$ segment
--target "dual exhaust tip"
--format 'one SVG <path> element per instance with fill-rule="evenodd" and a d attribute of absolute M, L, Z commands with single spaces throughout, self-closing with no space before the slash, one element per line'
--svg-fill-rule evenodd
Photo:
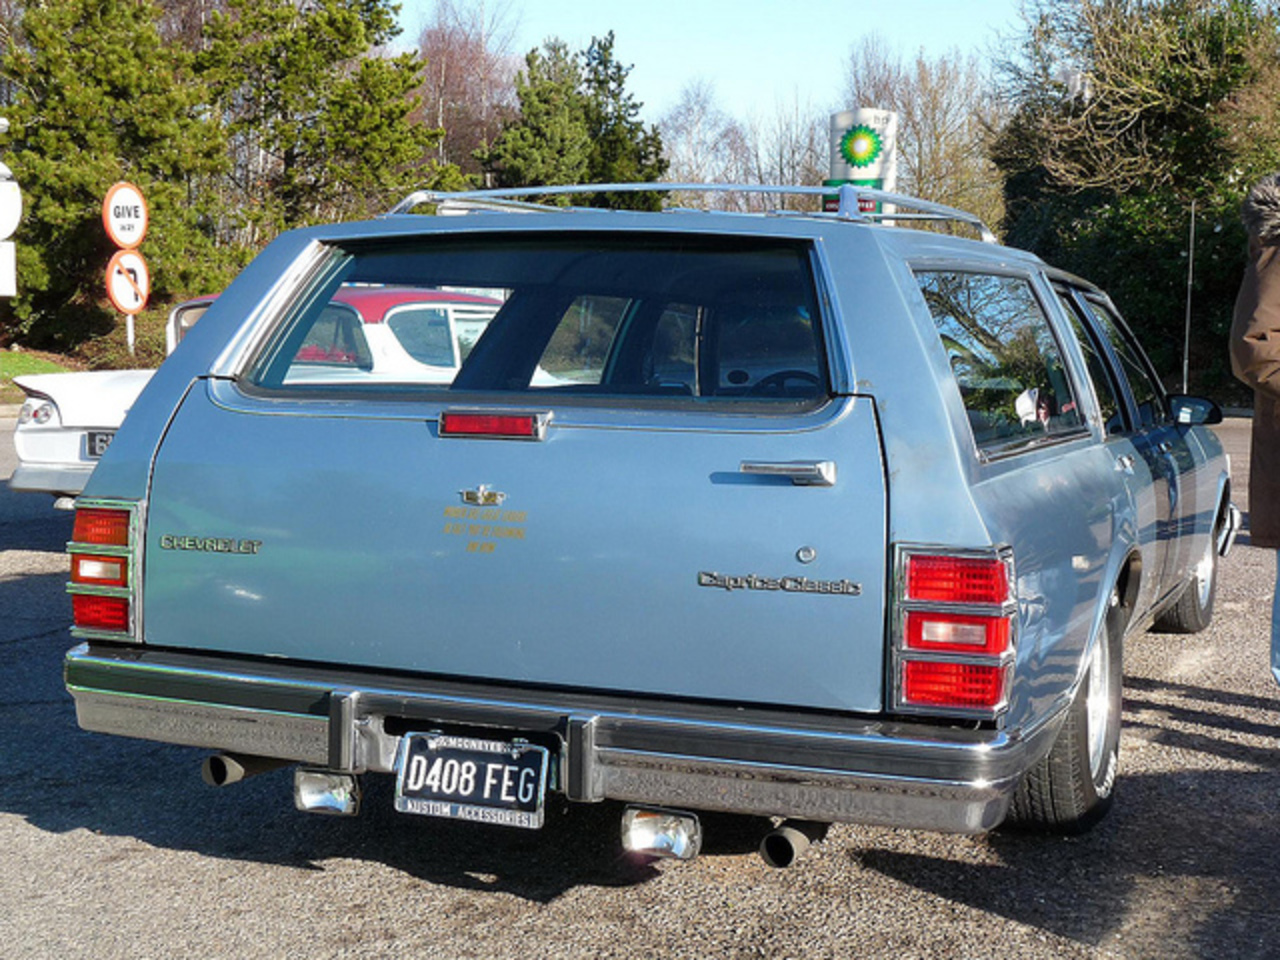
<path fill-rule="evenodd" d="M 700 852 L 702 841 L 701 823 L 695 813 L 658 808 L 632 807 L 625 811 L 622 820 L 622 842 L 625 850 L 639 855 L 692 861 Z M 829 824 L 799 820 L 787 820 L 765 835 L 759 847 L 760 856 L 771 868 L 789 868 L 815 843 L 824 838 Z"/>

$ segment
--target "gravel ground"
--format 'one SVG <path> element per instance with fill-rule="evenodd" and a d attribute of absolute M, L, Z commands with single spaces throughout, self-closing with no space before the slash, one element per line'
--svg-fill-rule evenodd
<path fill-rule="evenodd" d="M 1242 543 L 1223 564 L 1213 628 L 1192 638 L 1149 634 L 1127 648 L 1121 784 L 1113 814 L 1084 838 L 1062 839 L 998 832 L 979 839 L 839 825 L 790 871 L 770 870 L 754 853 L 765 824 L 744 818 L 710 818 L 705 854 L 691 864 L 634 862 L 619 853 L 615 805 L 554 809 L 539 834 L 435 821 L 393 813 L 387 784 L 372 789 L 360 819 L 325 819 L 293 811 L 288 771 L 269 773 L 222 791 L 202 786 L 198 751 L 82 733 L 61 682 L 60 659 L 68 645 L 64 547 L 71 518 L 51 511 L 47 499 L 0 492 L 0 663 L 9 688 L 0 709 L 0 898 L 0 955 L 16 957 L 514 957 L 1271 957 L 1280 955 L 1280 827 L 1274 809 L 1280 790 L 1280 696 L 1270 676 L 1266 641 L 1275 556 Z M 1233 453 L 1241 506 L 1249 422 L 1232 420 L 1219 431 Z M 0 478 L 12 468 L 11 421 L 0 420 Z"/>

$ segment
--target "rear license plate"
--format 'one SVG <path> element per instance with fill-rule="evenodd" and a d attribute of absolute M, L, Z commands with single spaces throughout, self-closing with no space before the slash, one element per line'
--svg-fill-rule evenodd
<path fill-rule="evenodd" d="M 549 751 L 542 746 L 431 734 L 408 734 L 402 738 L 396 761 L 397 781 L 394 807 L 401 812 L 537 829 L 542 826 Z"/>
<path fill-rule="evenodd" d="M 87 456 L 94 459 L 99 458 L 106 452 L 114 436 L 114 431 L 88 431 L 86 439 Z"/>

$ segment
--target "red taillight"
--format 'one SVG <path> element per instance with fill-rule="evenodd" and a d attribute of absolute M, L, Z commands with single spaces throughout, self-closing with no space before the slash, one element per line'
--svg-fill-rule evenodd
<path fill-rule="evenodd" d="M 903 695 L 907 702 L 915 705 L 987 710 L 996 708 L 1005 698 L 1006 678 L 1009 668 L 1005 667 L 949 662 L 909 661 L 904 664 Z"/>
<path fill-rule="evenodd" d="M 998 557 L 984 558 L 912 555 L 908 558 L 907 573 L 907 599 L 929 602 L 977 603 L 1001 604 L 1008 598 L 1009 588 L 1006 564 Z"/>
<path fill-rule="evenodd" d="M 74 542 L 100 545 L 129 546 L 130 511 L 100 508 L 79 508 L 76 514 L 73 531 Z"/>
<path fill-rule="evenodd" d="M 111 631 L 127 631 L 130 626 L 130 604 L 128 598 L 92 595 L 74 595 L 72 599 L 73 603 L 73 621 L 75 626 L 80 628 Z"/>
<path fill-rule="evenodd" d="M 908 712 L 994 717 L 1005 708 L 1011 684 L 1016 606 L 1012 594 L 1011 560 L 1006 552 L 979 555 L 969 552 L 953 555 L 904 549 L 901 562 L 899 633 L 895 649 L 897 679 L 896 706 Z"/>
<path fill-rule="evenodd" d="M 446 411 L 441 414 L 439 424 L 440 435 L 448 437 L 479 437 L 517 439 L 541 439 L 544 434 L 548 415 L 536 413 L 498 413 L 455 411 Z"/>
<path fill-rule="evenodd" d="M 132 509 L 116 507 L 109 502 L 105 505 L 84 506 L 77 509 L 73 530 L 73 540 L 69 547 L 71 566 L 71 582 L 68 588 L 72 595 L 73 625 L 76 629 L 102 633 L 130 635 L 134 629 L 132 621 L 133 588 L 131 569 L 134 547 Z"/>

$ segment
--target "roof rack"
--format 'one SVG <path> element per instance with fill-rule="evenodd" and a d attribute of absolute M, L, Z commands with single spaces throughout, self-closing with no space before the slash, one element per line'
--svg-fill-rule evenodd
<path fill-rule="evenodd" d="M 773 211 L 777 214 L 810 217 L 825 217 L 862 222 L 923 221 L 962 223 L 974 229 L 985 243 L 998 243 L 996 236 L 979 217 L 963 210 L 900 194 L 848 184 L 837 187 L 779 186 L 752 184 L 700 184 L 653 182 L 521 187 L 456 192 L 416 191 L 392 208 L 387 215 L 406 214 L 419 205 L 434 204 L 442 208 L 441 213 L 459 214 L 482 210 L 496 210 L 545 212 L 599 208 L 555 208 L 519 199 L 606 193 L 741 193 L 788 196 L 838 196 L 838 207 L 834 212 L 811 213 Z M 890 212 L 867 212 L 859 208 L 861 204 L 879 204 L 894 207 Z"/>

